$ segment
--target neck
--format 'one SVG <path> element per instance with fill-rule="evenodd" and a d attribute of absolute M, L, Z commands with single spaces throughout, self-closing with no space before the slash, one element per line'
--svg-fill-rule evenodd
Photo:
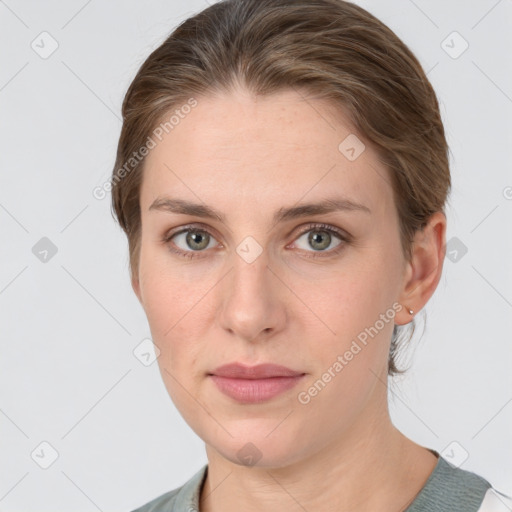
<path fill-rule="evenodd" d="M 348 510 L 360 512 L 401 511 L 409 505 L 425 483 L 437 463 L 437 457 L 429 451 L 408 439 L 392 425 L 387 406 L 387 400 L 379 400 L 375 403 L 386 404 L 379 409 L 370 404 L 350 427 L 337 435 L 332 442 L 299 461 L 277 467 L 247 467 L 234 463 L 220 455 L 213 447 L 207 445 L 208 472 L 200 499 L 200 512 L 233 512 L 241 510 L 252 512 L 264 510 L 270 512 L 282 512 L 284 506 L 294 509 L 332 511 Z"/>

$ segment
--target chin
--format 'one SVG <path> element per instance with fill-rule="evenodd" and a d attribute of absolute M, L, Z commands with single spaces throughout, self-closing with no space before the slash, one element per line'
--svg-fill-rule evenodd
<path fill-rule="evenodd" d="M 263 429 L 255 429 L 254 433 L 247 432 L 243 435 L 233 430 L 229 430 L 234 437 L 223 436 L 223 443 L 215 442 L 206 441 L 209 446 L 219 453 L 222 457 L 239 466 L 267 468 L 280 468 L 292 464 L 302 457 L 297 448 L 302 444 L 297 438 L 284 430 L 278 436 L 277 431 L 267 435 L 272 430 Z"/>

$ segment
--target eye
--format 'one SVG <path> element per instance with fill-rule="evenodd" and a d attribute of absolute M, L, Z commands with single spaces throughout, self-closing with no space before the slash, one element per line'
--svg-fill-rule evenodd
<path fill-rule="evenodd" d="M 215 243 L 211 244 L 212 241 L 215 242 L 215 238 L 207 231 L 202 229 L 189 227 L 176 233 L 173 233 L 165 237 L 163 241 L 167 244 L 170 251 L 185 257 L 191 258 L 196 257 L 198 253 L 205 251 L 215 245 Z"/>
<path fill-rule="evenodd" d="M 343 242 L 348 242 L 349 238 L 340 231 L 334 228 L 324 224 L 314 224 L 307 227 L 296 240 L 294 243 L 300 249 L 308 252 L 319 253 L 317 254 L 312 254 L 311 257 L 326 256 L 338 253 L 343 247 Z M 337 243 L 333 246 L 331 244 L 337 240 Z"/>
<path fill-rule="evenodd" d="M 294 239 L 294 245 L 297 245 L 300 250 L 310 253 L 307 257 L 326 257 L 338 254 L 351 239 L 349 235 L 331 226 L 324 224 L 309 224 L 299 235 L 299 237 Z M 216 239 L 211 235 L 207 229 L 202 229 L 196 226 L 184 226 L 181 230 L 165 235 L 162 240 L 168 247 L 169 251 L 187 258 L 204 257 L 207 249 L 210 249 L 216 245 Z M 326 251 L 336 239 L 338 243 Z"/>

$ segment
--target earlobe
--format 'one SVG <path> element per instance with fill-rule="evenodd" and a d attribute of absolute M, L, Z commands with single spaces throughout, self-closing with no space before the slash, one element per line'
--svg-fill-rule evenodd
<path fill-rule="evenodd" d="M 403 307 L 395 323 L 402 325 L 410 322 L 415 314 L 423 308 L 435 291 L 441 277 L 443 267 L 445 250 L 446 216 L 441 212 L 436 212 L 430 218 L 423 230 L 417 232 L 414 239 L 412 250 L 412 256 L 404 276 L 404 288 L 399 300 Z M 413 310 L 413 315 L 409 314 L 409 310 Z"/>
<path fill-rule="evenodd" d="M 414 301 L 414 297 L 409 296 L 406 292 L 403 291 L 399 299 L 400 308 L 395 316 L 395 325 L 404 325 L 412 321 L 418 310 L 416 303 Z M 407 284 L 412 282 L 414 278 L 414 262 L 413 261 L 406 263 L 406 270 L 404 273 L 403 282 Z"/>

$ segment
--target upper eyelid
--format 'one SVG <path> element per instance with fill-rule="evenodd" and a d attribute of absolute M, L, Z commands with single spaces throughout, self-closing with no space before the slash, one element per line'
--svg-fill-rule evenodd
<path fill-rule="evenodd" d="M 188 231 L 202 231 L 206 232 L 212 236 L 212 228 L 204 226 L 200 223 L 196 223 L 192 224 L 186 225 L 176 228 L 176 231 L 170 230 L 166 235 L 165 233 L 164 238 L 169 239 L 179 234 L 185 233 Z"/>

